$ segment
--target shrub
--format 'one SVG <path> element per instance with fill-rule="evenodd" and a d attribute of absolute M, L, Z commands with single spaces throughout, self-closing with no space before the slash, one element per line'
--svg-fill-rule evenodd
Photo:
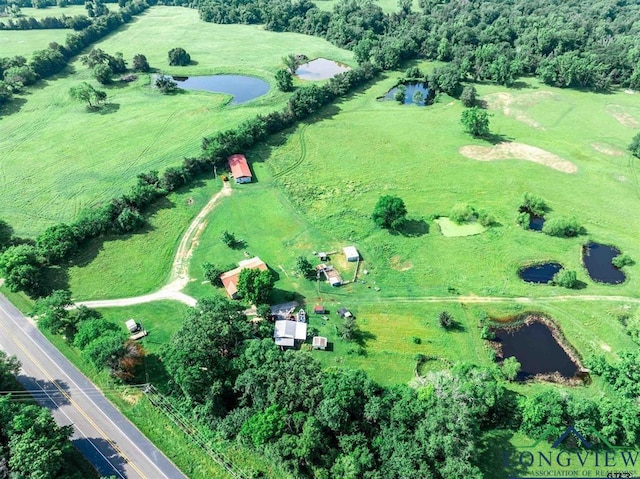
<path fill-rule="evenodd" d="M 469 108 L 474 106 L 476 102 L 477 92 L 473 85 L 466 85 L 463 90 L 461 94 L 460 99 L 462 103 L 465 107 Z"/>
<path fill-rule="evenodd" d="M 621 268 L 625 266 L 631 265 L 635 264 L 632 258 L 627 254 L 621 254 L 612 259 L 612 264 L 617 268 Z"/>
<path fill-rule="evenodd" d="M 528 230 L 530 227 L 531 216 L 529 212 L 524 211 L 519 213 L 516 219 L 516 221 L 523 229 Z"/>
<path fill-rule="evenodd" d="M 635 156 L 639 158 L 640 158 L 640 132 L 633 137 L 633 138 L 631 143 L 628 148 L 631 153 Z"/>
<path fill-rule="evenodd" d="M 416 80 L 423 79 L 424 75 L 418 67 L 414 66 L 409 68 L 405 71 L 405 77 L 408 79 Z"/>
<path fill-rule="evenodd" d="M 398 88 L 394 95 L 394 100 L 402 104 L 404 103 L 406 96 L 405 90 L 403 89 Z"/>
<path fill-rule="evenodd" d="M 488 137 L 490 130 L 490 114 L 484 110 L 474 106 L 463 111 L 461 117 L 461 122 L 465 127 L 466 131 L 475 137 Z"/>
<path fill-rule="evenodd" d="M 552 284 L 563 287 L 568 288 L 574 288 L 577 284 L 577 275 L 575 271 L 564 269 L 562 269 L 554 275 L 552 280 Z"/>
<path fill-rule="evenodd" d="M 484 340 L 491 341 L 495 339 L 495 334 L 493 330 L 487 325 L 482 326 L 481 334 L 481 338 Z"/>
<path fill-rule="evenodd" d="M 154 83 L 155 87 L 159 89 L 161 93 L 166 94 L 174 93 L 178 90 L 177 83 L 173 80 L 171 76 L 167 75 L 161 75 L 156 78 Z"/>
<path fill-rule="evenodd" d="M 421 338 L 417 337 L 418 336 L 413 336 L 412 338 L 412 342 L 415 344 L 421 344 Z"/>
<path fill-rule="evenodd" d="M 184 66 L 188 65 L 191 61 L 191 56 L 182 48 L 179 47 L 171 49 L 168 53 L 168 57 L 169 65 L 174 66 Z"/>
<path fill-rule="evenodd" d="M 545 212 L 549 209 L 544 199 L 531 193 L 525 192 L 523 195 L 520 207 L 520 211 L 527 212 L 537 216 L 543 216 Z"/>
<path fill-rule="evenodd" d="M 503 360 L 501 371 L 505 378 L 510 381 L 514 381 L 521 369 L 521 365 L 515 357 L 510 357 Z"/>
<path fill-rule="evenodd" d="M 283 92 L 288 92 L 293 90 L 293 78 L 292 73 L 285 69 L 279 69 L 275 75 L 276 84 L 278 89 Z"/>
<path fill-rule="evenodd" d="M 472 220 L 475 214 L 475 210 L 471 205 L 467 204 L 460 203 L 455 205 L 451 211 L 449 216 L 451 220 L 458 224 L 461 224 Z"/>
<path fill-rule="evenodd" d="M 438 318 L 440 326 L 446 329 L 448 329 L 453 326 L 454 321 L 452 316 L 449 312 L 445 311 L 443 311 L 439 314 Z"/>
<path fill-rule="evenodd" d="M 221 240 L 226 246 L 231 247 L 235 246 L 237 240 L 234 234 L 233 233 L 226 230 L 224 230 L 221 235 Z"/>
<path fill-rule="evenodd" d="M 150 70 L 150 66 L 147 59 L 145 55 L 141 54 L 136 54 L 133 58 L 133 69 L 136 71 L 143 72 L 147 72 Z"/>
<path fill-rule="evenodd" d="M 110 66 L 106 64 L 99 64 L 94 67 L 93 72 L 94 76 L 99 83 L 104 84 L 102 85 L 111 83 L 111 79 L 113 72 Z"/>
<path fill-rule="evenodd" d="M 478 221 L 483 227 L 489 227 L 497 225 L 497 221 L 495 216 L 483 209 L 477 211 L 477 215 Z"/>
<path fill-rule="evenodd" d="M 585 233 L 585 228 L 578 224 L 576 218 L 555 217 L 557 218 L 552 218 L 546 221 L 542 229 L 543 233 L 553 236 L 564 237 L 575 237 Z"/>
<path fill-rule="evenodd" d="M 226 271 L 217 265 L 213 264 L 209 262 L 205 262 L 201 265 L 204 272 L 204 278 L 208 281 L 213 285 L 219 287 L 223 286 L 222 282 L 219 276 Z"/>
<path fill-rule="evenodd" d="M 412 100 L 414 104 L 418 105 L 422 105 L 424 102 L 424 96 L 422 92 L 418 90 L 416 90 L 413 95 Z"/>

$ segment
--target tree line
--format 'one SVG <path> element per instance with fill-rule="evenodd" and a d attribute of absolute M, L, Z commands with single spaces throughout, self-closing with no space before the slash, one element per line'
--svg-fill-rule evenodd
<path fill-rule="evenodd" d="M 487 80 L 510 86 L 520 75 L 536 75 L 545 83 L 561 87 L 583 87 L 604 90 L 613 85 L 635 88 L 640 87 L 640 40 L 633 22 L 640 16 L 640 7 L 637 3 L 608 0 L 589 2 L 570 0 L 558 3 L 547 0 L 519 0 L 497 1 L 473 0 L 462 2 L 443 0 L 419 0 L 419 10 L 414 11 L 410 0 L 400 0 L 398 11 L 386 15 L 373 0 L 340 0 L 331 12 L 320 11 L 311 0 L 203 0 L 190 4 L 197 7 L 203 20 L 218 23 L 264 24 L 268 30 L 289 31 L 320 36 L 341 47 L 353 50 L 358 62 L 371 61 L 384 69 L 396 69 L 405 59 L 420 58 L 450 62 L 462 79 Z"/>
<path fill-rule="evenodd" d="M 32 17 L 22 17 L 15 19 L 10 19 L 6 22 L 0 22 L 0 30 L 21 30 L 44 29 L 71 29 L 79 31 L 85 28 L 91 23 L 88 17 L 83 15 L 68 16 L 63 15 L 60 17 L 46 17 L 39 19 Z"/>

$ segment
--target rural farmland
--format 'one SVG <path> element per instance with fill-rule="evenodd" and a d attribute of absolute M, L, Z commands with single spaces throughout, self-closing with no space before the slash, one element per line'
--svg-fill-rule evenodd
<path fill-rule="evenodd" d="M 68 53 L 70 28 L 0 29 L 0 94 L 0 203 L 0 290 L 188 477 L 503 479 L 547 477 L 553 473 L 548 450 L 559 447 L 563 453 L 636 451 L 640 446 L 638 352 L 640 332 L 640 59 L 618 51 L 640 51 L 631 20 L 640 8 L 608 1 L 610 37 L 601 38 L 605 22 L 590 3 L 552 6 L 552 2 L 470 2 L 467 11 L 455 2 L 317 2 L 203 2 L 192 8 L 128 0 L 85 21 L 94 26 L 112 19 L 114 26 L 74 54 Z M 20 61 L 51 43 L 64 63 L 58 72 L 21 84 L 36 60 Z M 85 6 L 21 8 L 22 18 L 75 15 L 106 5 L 94 0 Z M 538 463 L 523 463 L 522 454 L 535 454 Z M 602 55 L 602 42 L 612 44 L 612 55 Z M 584 477 L 601 477 L 589 464 Z M 0 472 L 4 452 L 0 428 Z M 585 41 L 572 37 L 580 27 Z"/>

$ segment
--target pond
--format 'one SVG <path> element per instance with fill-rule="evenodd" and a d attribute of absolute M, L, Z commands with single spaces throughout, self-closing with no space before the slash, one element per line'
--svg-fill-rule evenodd
<path fill-rule="evenodd" d="M 620 251 L 615 247 L 592 242 L 582 247 L 582 255 L 584 264 L 590 277 L 595 281 L 610 284 L 619 284 L 624 282 L 626 278 L 624 272 L 617 268 L 612 263 L 612 259 L 619 255 Z"/>
<path fill-rule="evenodd" d="M 417 90 L 422 93 L 424 99 L 419 105 L 425 105 L 430 95 L 430 91 L 426 83 L 420 82 L 413 82 L 402 85 L 405 87 L 405 92 L 404 105 L 413 104 L 413 96 Z M 390 90 L 384 95 L 383 100 L 395 100 L 395 95 L 401 86 L 399 85 Z"/>
<path fill-rule="evenodd" d="M 191 76 L 187 77 L 175 76 L 172 77 L 177 84 L 179 88 L 186 90 L 197 90 L 228 94 L 233 97 L 231 104 L 238 104 L 244 103 L 264 95 L 269 91 L 270 87 L 269 83 L 261 79 L 255 77 L 240 75 L 211 75 L 209 76 Z"/>
<path fill-rule="evenodd" d="M 503 358 L 514 356 L 522 366 L 517 378 L 522 381 L 538 374 L 549 374 L 558 373 L 566 378 L 571 378 L 575 376 L 579 368 L 556 340 L 548 326 L 537 320 L 514 329 L 495 329 L 495 340 L 500 343 Z"/>
<path fill-rule="evenodd" d="M 532 283 L 543 284 L 549 283 L 553 278 L 553 276 L 563 268 L 562 264 L 555 262 L 548 262 L 546 263 L 537 264 L 525 267 L 519 270 L 518 274 L 520 278 L 526 282 Z"/>
<path fill-rule="evenodd" d="M 340 73 L 341 73 L 351 70 L 348 66 L 334 61 L 323 58 L 319 58 L 300 65 L 295 72 L 298 77 L 305 80 L 318 81 L 331 78 Z"/>
<path fill-rule="evenodd" d="M 535 231 L 542 231 L 543 225 L 544 227 L 545 218 L 540 216 L 532 215 L 530 215 L 529 229 Z"/>

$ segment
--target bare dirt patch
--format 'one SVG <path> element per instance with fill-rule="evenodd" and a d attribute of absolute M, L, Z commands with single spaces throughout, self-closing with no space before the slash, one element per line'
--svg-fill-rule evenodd
<path fill-rule="evenodd" d="M 627 112 L 623 106 L 611 104 L 612 105 L 607 105 L 605 109 L 607 113 L 611 114 L 620 124 L 629 128 L 636 129 L 640 128 L 640 122 L 633 116 Z"/>
<path fill-rule="evenodd" d="M 535 92 L 515 95 L 515 94 L 503 92 L 486 95 L 481 100 L 485 102 L 487 108 L 494 110 L 501 110 L 505 115 L 513 118 L 531 127 L 544 130 L 545 128 L 528 114 L 525 109 L 546 100 L 555 99 L 558 95 L 549 91 L 537 91 Z"/>
<path fill-rule="evenodd" d="M 405 271 L 409 270 L 413 268 L 413 264 L 409 261 L 403 262 L 400 261 L 400 257 L 396 255 L 391 258 L 390 263 L 390 267 L 395 270 L 400 271 Z"/>
<path fill-rule="evenodd" d="M 514 142 L 502 142 L 490 147 L 480 146 L 464 146 L 460 148 L 459 152 L 466 157 L 480 161 L 491 161 L 498 160 L 519 159 L 534 162 L 554 169 L 566 173 L 573 173 L 577 172 L 577 167 L 571 162 L 554 154 L 533 146 Z"/>
<path fill-rule="evenodd" d="M 601 143 L 591 143 L 592 148 L 599 152 L 606 154 L 610 156 L 622 156 L 626 153 L 619 149 L 607 144 Z"/>

